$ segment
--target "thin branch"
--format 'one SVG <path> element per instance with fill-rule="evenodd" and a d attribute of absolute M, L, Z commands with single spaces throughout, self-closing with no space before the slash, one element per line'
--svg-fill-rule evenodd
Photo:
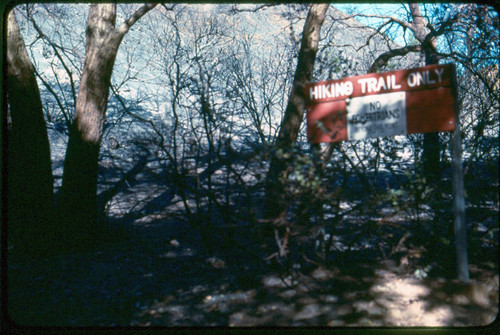
<path fill-rule="evenodd" d="M 62 55 L 58 52 L 58 48 L 64 51 L 64 48 L 52 42 L 50 38 L 45 34 L 43 32 L 39 26 L 38 26 L 33 17 L 30 16 L 29 18 L 33 25 L 35 29 L 41 37 L 43 39 L 47 41 L 47 42 L 52 48 L 57 57 L 63 66 L 69 78 L 72 91 L 73 101 L 76 106 L 76 93 L 75 84 L 73 78 L 73 74 L 64 61 Z"/>
<path fill-rule="evenodd" d="M 398 24 L 413 31 L 413 27 L 411 23 L 407 22 L 391 16 L 379 15 L 371 14 L 355 14 L 347 16 L 346 16 L 342 18 L 333 18 L 338 21 L 341 20 L 348 20 L 356 17 L 375 18 L 385 19 L 389 21 L 384 22 L 384 26 L 390 22 L 393 22 Z"/>
<path fill-rule="evenodd" d="M 366 44 L 357 49 L 357 51 L 361 50 L 363 47 L 368 46 L 372 39 L 373 38 L 376 36 L 380 37 L 386 40 L 387 43 L 389 41 L 385 34 L 380 31 L 384 28 L 384 27 L 393 23 L 393 21 L 389 20 L 388 20 L 374 31 L 368 38 Z"/>
<path fill-rule="evenodd" d="M 232 5 L 231 8 L 231 12 L 233 13 L 250 12 L 255 13 L 264 8 L 276 6 L 279 4 L 261 4 L 263 5 L 259 5 L 251 9 L 239 9 L 237 6 L 239 5 Z"/>
<path fill-rule="evenodd" d="M 39 78 L 42 83 L 46 88 L 54 97 L 56 101 L 56 102 L 60 109 L 64 117 L 68 130 L 71 124 L 71 122 L 68 116 L 62 103 L 57 94 L 48 83 L 43 78 L 34 66 L 34 71 L 35 75 Z"/>
<path fill-rule="evenodd" d="M 152 120 L 149 120 L 142 117 L 130 111 L 121 97 L 118 93 L 113 85 L 111 85 L 111 87 L 112 91 L 122 106 L 122 107 L 127 114 L 140 121 L 149 124 L 154 131 L 160 138 L 160 146 L 161 148 L 169 158 L 169 159 L 173 160 L 173 158 L 171 154 L 166 150 L 164 146 L 165 144 L 165 139 L 162 133 L 156 126 Z"/>
<path fill-rule="evenodd" d="M 427 25 L 427 27 L 430 31 L 431 32 L 427 35 L 426 40 L 444 34 L 447 30 L 448 29 L 452 30 L 452 25 L 459 22 L 459 20 L 462 16 L 461 13 L 457 13 L 455 16 L 448 20 L 442 23 L 441 24 L 437 30 L 430 24 Z"/>

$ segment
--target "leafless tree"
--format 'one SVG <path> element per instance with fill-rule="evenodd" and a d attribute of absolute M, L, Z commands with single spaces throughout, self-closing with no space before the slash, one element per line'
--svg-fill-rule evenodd
<path fill-rule="evenodd" d="M 304 24 L 302 39 L 298 57 L 297 66 L 288 102 L 275 145 L 276 150 L 276 154 L 272 157 L 268 174 L 266 178 L 266 202 L 267 212 L 266 216 L 273 219 L 284 215 L 286 207 L 284 203 L 284 189 L 281 181 L 283 178 L 282 174 L 286 169 L 286 155 L 289 154 L 297 138 L 302 121 L 305 107 L 304 85 L 312 79 L 315 60 L 318 48 L 321 28 L 328 8 L 328 4 L 315 4 L 310 7 L 308 15 Z"/>
<path fill-rule="evenodd" d="M 96 228 L 98 156 L 103 132 L 113 66 L 121 41 L 132 25 L 153 8 L 157 4 L 148 4 L 141 7 L 119 26 L 115 28 L 116 16 L 116 4 L 93 4 L 89 11 L 86 35 L 85 54 L 85 61 L 76 102 L 74 118 L 70 131 L 64 166 L 63 180 L 59 200 L 59 213 L 70 234 L 83 242 L 92 241 Z"/>

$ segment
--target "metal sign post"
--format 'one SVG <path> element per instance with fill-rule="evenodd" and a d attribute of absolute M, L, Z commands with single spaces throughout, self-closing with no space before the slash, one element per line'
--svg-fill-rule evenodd
<path fill-rule="evenodd" d="M 456 253 L 457 270 L 458 280 L 465 282 L 469 282 L 469 277 L 468 262 L 466 225 L 465 216 L 465 203 L 464 180 L 462 158 L 462 149 L 460 125 L 460 112 L 457 103 L 457 88 L 456 69 L 453 73 L 453 83 L 455 99 L 455 122 L 456 126 L 451 139 L 451 148 L 450 148 L 452 160 L 452 189 L 454 201 L 454 233 Z"/>

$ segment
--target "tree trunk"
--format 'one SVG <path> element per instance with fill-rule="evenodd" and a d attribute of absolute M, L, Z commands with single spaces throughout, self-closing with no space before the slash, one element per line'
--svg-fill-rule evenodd
<path fill-rule="evenodd" d="M 102 138 L 111 78 L 113 67 L 119 46 L 124 35 L 134 23 L 155 5 L 148 4 L 143 6 L 119 27 L 115 30 L 116 10 L 116 4 L 93 4 L 90 9 L 86 34 L 86 48 L 85 61 L 77 98 L 73 123 L 70 129 L 68 145 L 64 165 L 63 179 L 59 201 L 59 212 L 69 238 L 68 242 L 72 244 L 77 243 L 87 244 L 97 238 L 97 189 L 98 163 L 100 144 Z"/>
<path fill-rule="evenodd" d="M 423 160 L 423 172 L 426 179 L 430 184 L 434 184 L 440 179 L 440 142 L 438 132 L 424 134 L 423 153 L 422 162 Z M 437 64 L 438 62 L 436 47 L 436 37 L 430 37 L 427 27 L 427 22 L 420 12 L 418 4 L 414 3 L 410 3 L 409 6 L 413 21 L 414 33 L 421 44 L 424 52 L 426 65 Z"/>
<path fill-rule="evenodd" d="M 20 247 L 25 251 L 30 251 L 36 254 L 42 252 L 41 248 L 49 246 L 54 234 L 53 217 L 53 179 L 51 166 L 50 149 L 39 90 L 32 66 L 13 11 L 12 11 L 8 18 L 7 59 L 7 89 L 9 108 L 9 114 L 11 122 L 8 127 L 7 181 L 8 221 L 9 242 L 13 241 L 15 251 Z"/>
<path fill-rule="evenodd" d="M 314 65 L 320 37 L 321 29 L 329 4 L 312 4 L 304 25 L 300 51 L 299 52 L 297 66 L 289 99 L 281 125 L 279 133 L 275 144 L 276 152 L 272 157 L 266 180 L 266 218 L 273 219 L 285 214 L 286 206 L 284 192 L 284 185 L 279 179 L 286 176 L 287 160 L 283 158 L 283 154 L 290 153 L 296 141 L 302 120 L 306 104 L 306 99 L 304 91 L 305 84 L 312 79 Z"/>

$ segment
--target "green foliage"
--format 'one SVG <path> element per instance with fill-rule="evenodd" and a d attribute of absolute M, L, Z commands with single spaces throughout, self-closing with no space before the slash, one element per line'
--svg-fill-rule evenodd
<path fill-rule="evenodd" d="M 311 155 L 306 153 L 295 153 L 292 158 L 295 158 L 291 161 L 287 171 L 287 180 L 281 180 L 287 184 L 287 191 L 293 196 L 299 196 L 305 194 L 313 194 L 318 193 L 321 189 L 321 181 L 320 174 Z M 291 157 L 291 154 L 285 157 Z"/>

